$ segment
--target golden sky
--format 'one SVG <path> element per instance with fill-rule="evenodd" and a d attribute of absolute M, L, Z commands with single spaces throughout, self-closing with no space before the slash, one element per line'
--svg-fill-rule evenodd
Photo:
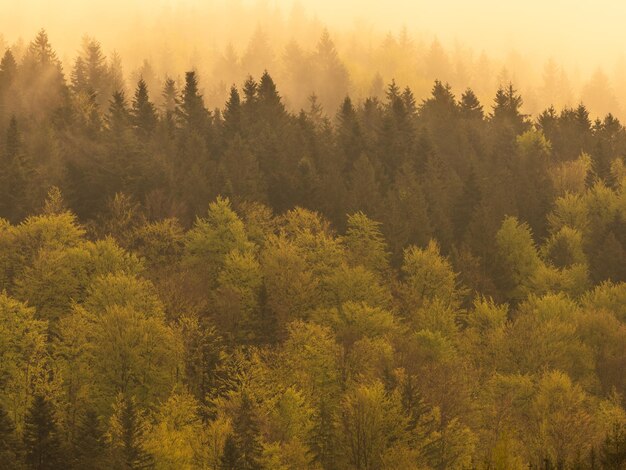
<path fill-rule="evenodd" d="M 332 28 L 353 28 L 356 24 L 373 26 L 377 31 L 396 30 L 404 26 L 420 33 L 435 35 L 445 42 L 459 41 L 476 49 L 497 53 L 513 48 L 524 54 L 553 55 L 582 67 L 593 67 L 623 54 L 626 46 L 626 2 L 621 0 L 526 0 L 519 2 L 504 0 L 391 0 L 379 1 L 357 0 L 299 0 L 299 4 L 308 12 L 316 15 Z M 103 42 L 123 40 L 125 34 L 132 31 L 138 35 L 142 33 L 141 27 L 149 24 L 157 17 L 163 22 L 172 11 L 208 11 L 225 2 L 233 12 L 239 8 L 258 8 L 259 4 L 280 8 L 286 15 L 295 6 L 292 0 L 94 0 L 0 0 L 0 31 L 7 40 L 20 36 L 28 38 L 40 27 L 45 26 L 56 44 L 66 48 L 86 33 L 96 36 Z M 228 17 L 225 22 L 231 24 L 233 19 Z"/>

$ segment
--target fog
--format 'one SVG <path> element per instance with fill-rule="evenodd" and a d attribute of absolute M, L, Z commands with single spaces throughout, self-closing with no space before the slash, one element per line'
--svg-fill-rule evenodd
<path fill-rule="evenodd" d="M 418 97 L 425 97 L 435 78 L 450 82 L 457 94 L 470 85 L 483 101 L 490 101 L 498 85 L 510 81 L 523 93 L 527 112 L 536 113 L 551 104 L 559 107 L 585 101 L 594 114 L 610 112 L 620 115 L 626 107 L 626 74 L 625 45 L 622 21 L 626 14 L 626 4 L 616 0 L 585 1 L 529 0 L 522 3 L 491 0 L 433 2 L 393 0 L 382 2 L 351 0 L 250 1 L 194 0 L 95 0 L 87 2 L 80 0 L 0 0 L 0 49 L 11 46 L 17 51 L 31 40 L 39 29 L 45 28 L 68 76 L 84 35 L 96 38 L 109 58 L 115 50 L 121 56 L 127 81 L 132 82 L 142 71 L 146 60 L 155 76 L 154 87 L 167 75 L 180 77 L 186 69 L 195 68 L 199 71 L 208 105 L 220 106 L 230 82 L 241 83 L 247 74 L 259 74 L 265 67 L 272 73 L 289 105 L 294 108 L 302 107 L 311 93 L 320 91 L 296 82 L 294 70 L 286 64 L 287 46 L 297 44 L 305 55 L 313 52 L 325 26 L 350 77 L 349 93 L 358 99 L 377 92 L 375 82 L 382 79 L 385 84 L 395 78 L 399 84 L 411 86 Z M 331 107 L 336 100 L 328 99 L 327 104 Z"/>

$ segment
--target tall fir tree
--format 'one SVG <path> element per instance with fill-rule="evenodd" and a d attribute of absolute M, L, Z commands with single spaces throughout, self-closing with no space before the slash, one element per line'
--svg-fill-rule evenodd
<path fill-rule="evenodd" d="M 17 436 L 14 424 L 5 409 L 0 404 L 0 468 L 7 469 L 19 469 L 23 468 L 21 445 Z"/>
<path fill-rule="evenodd" d="M 259 429 L 258 420 L 252 399 L 247 392 L 244 391 L 241 396 L 241 401 L 233 420 L 233 438 L 236 450 L 237 470 L 258 470 L 262 469 L 261 461 L 262 447 L 259 438 Z"/>
<path fill-rule="evenodd" d="M 130 112 L 133 126 L 138 134 L 144 138 L 148 138 L 155 130 L 157 123 L 157 115 L 155 105 L 150 101 L 146 83 L 141 77 L 136 88 L 132 103 L 132 107 Z"/>
<path fill-rule="evenodd" d="M 58 433 L 58 429 L 52 405 L 48 400 L 41 395 L 36 395 L 26 416 L 23 435 L 26 462 L 29 469 L 36 470 L 58 470 L 64 468 L 64 462 L 62 454 L 61 444 Z"/>
<path fill-rule="evenodd" d="M 6 132 L 6 136 L 4 148 L 0 156 L 0 216 L 12 221 L 16 221 L 21 219 L 25 215 L 25 211 L 28 207 L 29 166 L 24 155 L 21 133 L 19 129 L 17 120 L 14 115 L 10 121 Z"/>
<path fill-rule="evenodd" d="M 82 418 L 78 426 L 74 446 L 74 451 L 73 468 L 77 469 L 84 469 L 89 468 L 95 470 L 105 470 L 109 468 L 111 463 L 108 459 L 108 448 L 106 443 L 104 431 L 102 430 L 97 413 L 93 410 L 88 410 Z"/>
<path fill-rule="evenodd" d="M 115 412 L 111 420 L 111 447 L 113 467 L 126 470 L 144 470 L 154 468 L 154 461 L 153 456 L 146 451 L 144 445 L 145 439 L 144 432 L 145 434 L 143 418 L 138 410 L 134 399 L 126 396 L 121 396 L 116 404 Z"/>

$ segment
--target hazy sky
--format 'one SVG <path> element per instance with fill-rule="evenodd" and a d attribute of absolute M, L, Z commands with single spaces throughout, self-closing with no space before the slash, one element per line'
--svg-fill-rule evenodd
<path fill-rule="evenodd" d="M 381 31 L 394 30 L 404 26 L 411 30 L 436 35 L 444 42 L 459 41 L 478 50 L 485 49 L 494 54 L 513 47 L 523 53 L 533 53 L 558 56 L 562 61 L 575 62 L 584 67 L 591 67 L 622 55 L 626 45 L 626 2 L 621 0 L 527 0 L 520 2 L 501 0 L 442 0 L 436 1 L 414 0 L 392 0 L 378 1 L 356 0 L 299 0 L 307 12 L 314 13 L 332 28 L 353 28 L 356 23 L 372 25 Z M 131 30 L 141 35 L 141 25 L 149 24 L 153 17 L 163 17 L 163 11 L 198 9 L 215 6 L 225 0 L 0 0 L 0 31 L 9 42 L 19 35 L 29 39 L 39 27 L 46 27 L 55 43 L 62 47 L 73 43 L 87 32 L 100 38 L 103 43 Z M 293 0 L 268 0 L 263 2 L 271 7 L 278 6 L 288 13 L 293 6 Z M 254 0 L 230 1 L 229 4 L 254 5 L 260 3 Z"/>

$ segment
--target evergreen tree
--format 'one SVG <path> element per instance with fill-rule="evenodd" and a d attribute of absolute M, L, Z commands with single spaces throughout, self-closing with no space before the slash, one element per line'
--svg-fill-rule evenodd
<path fill-rule="evenodd" d="M 238 463 L 238 454 L 236 444 L 232 434 L 229 434 L 225 442 L 222 455 L 220 461 L 220 470 L 239 470 Z"/>
<path fill-rule="evenodd" d="M 123 91 L 116 91 L 113 95 L 109 103 L 109 107 L 107 117 L 107 123 L 109 128 L 115 136 L 119 136 L 130 124 L 131 116 L 126 99 L 125 95 Z"/>
<path fill-rule="evenodd" d="M 325 470 L 333 470 L 338 468 L 337 462 L 339 450 L 337 443 L 337 433 L 335 417 L 332 409 L 327 399 L 322 399 L 313 418 L 314 422 L 311 432 L 309 445 L 313 456 L 313 460 L 321 466 Z"/>
<path fill-rule="evenodd" d="M 54 411 L 50 402 L 41 395 L 36 395 L 26 416 L 23 437 L 26 456 L 26 462 L 29 468 L 35 470 L 57 470 L 63 468 L 63 462 L 61 448 Z"/>
<path fill-rule="evenodd" d="M 491 116 L 492 122 L 505 124 L 512 127 L 516 135 L 518 135 L 528 128 L 527 116 L 521 113 L 521 107 L 523 103 L 522 98 L 511 83 L 506 87 L 500 87 L 497 91 L 494 101 L 493 110 Z"/>
<path fill-rule="evenodd" d="M 241 401 L 233 421 L 233 438 L 236 450 L 237 462 L 237 470 L 258 470 L 263 469 L 260 460 L 262 451 L 262 447 L 259 441 L 259 434 L 258 421 L 252 400 L 248 393 L 244 391 L 241 396 Z"/>
<path fill-rule="evenodd" d="M 77 469 L 84 469 L 89 468 L 95 470 L 105 470 L 109 468 L 110 463 L 107 459 L 107 447 L 104 433 L 101 427 L 97 414 L 94 410 L 88 410 L 83 417 L 78 426 L 74 447 L 74 455 L 75 455 L 73 467 Z"/>
<path fill-rule="evenodd" d="M 12 468 L 17 469 L 22 468 L 22 456 L 20 452 L 21 447 L 17 437 L 15 427 L 11 419 L 3 407 L 0 404 L 0 468 L 4 468 L 8 469 Z"/>
<path fill-rule="evenodd" d="M 178 92 L 176 88 L 176 84 L 174 80 L 168 77 L 165 81 L 161 96 L 163 104 L 162 106 L 166 114 L 167 113 L 174 113 L 178 104 Z"/>
<path fill-rule="evenodd" d="M 478 99 L 472 90 L 468 88 L 462 95 L 459 105 L 461 116 L 467 119 L 475 119 L 482 120 L 484 116 L 483 108 Z"/>
<path fill-rule="evenodd" d="M 112 419 L 110 435 L 111 433 L 112 456 L 115 468 L 127 470 L 142 470 L 154 468 L 153 456 L 144 449 L 144 429 L 143 418 L 137 408 L 134 399 L 125 396 L 121 396 L 116 405 L 116 409 Z"/>
<path fill-rule="evenodd" d="M 285 109 L 277 90 L 275 83 L 269 74 L 266 70 L 261 77 L 257 91 L 258 101 L 261 113 L 263 113 L 263 116 L 271 120 L 270 122 L 274 122 L 283 115 Z"/>
<path fill-rule="evenodd" d="M 197 76 L 195 71 L 188 71 L 185 76 L 185 86 L 182 92 L 182 96 L 181 101 L 177 109 L 181 120 L 188 128 L 199 132 L 203 130 L 207 122 L 208 113 L 204 106 L 202 95 L 199 93 Z"/>
<path fill-rule="evenodd" d="M 246 108 L 249 113 L 253 111 L 256 103 L 258 99 L 258 85 L 252 76 L 248 76 L 245 82 L 243 87 L 244 99 L 244 103 Z"/>
<path fill-rule="evenodd" d="M 0 61 L 0 96 L 3 96 L 4 93 L 8 91 L 14 80 L 16 76 L 17 70 L 17 64 L 13 54 L 10 49 L 7 49 L 4 55 Z"/>
<path fill-rule="evenodd" d="M 19 220 L 24 214 L 24 210 L 29 205 L 26 199 L 28 194 L 27 187 L 29 183 L 29 171 L 27 163 L 22 150 L 22 140 L 21 133 L 18 127 L 17 119 L 13 116 L 10 120 L 6 135 L 4 150 L 0 156 L 0 194 L 0 216 L 13 221 Z"/>
<path fill-rule="evenodd" d="M 237 133 L 241 134 L 242 130 L 242 112 L 240 95 L 235 85 L 233 85 L 230 90 L 230 94 L 225 106 L 223 114 L 224 122 L 224 132 L 226 139 L 234 137 Z"/>
<path fill-rule="evenodd" d="M 457 241 L 462 239 L 476 209 L 480 203 L 482 198 L 481 190 L 479 185 L 478 180 L 474 167 L 471 167 L 469 174 L 463 185 L 463 189 L 456 204 L 454 217 L 455 233 L 455 237 Z"/>
<path fill-rule="evenodd" d="M 342 152 L 343 152 L 345 164 L 344 171 L 348 172 L 352 171 L 357 160 L 361 155 L 364 150 L 363 143 L 363 138 L 355 109 L 350 98 L 346 97 L 343 102 L 337 115 L 337 135 Z"/>
<path fill-rule="evenodd" d="M 133 125 L 140 136 L 146 138 L 150 136 L 154 130 L 157 123 L 157 116 L 155 106 L 149 99 L 149 97 L 146 82 L 141 78 L 138 82 L 132 104 L 131 114 Z"/>

